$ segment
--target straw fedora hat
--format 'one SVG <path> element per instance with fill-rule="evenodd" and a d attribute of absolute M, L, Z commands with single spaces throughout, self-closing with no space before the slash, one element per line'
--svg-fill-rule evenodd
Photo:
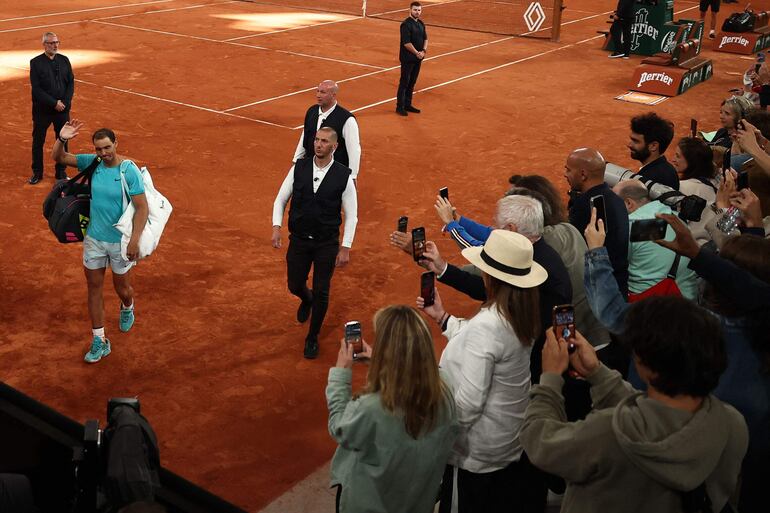
<path fill-rule="evenodd" d="M 467 248 L 462 251 L 462 255 L 471 263 L 487 274 L 512 285 L 522 288 L 530 288 L 542 284 L 548 277 L 547 271 L 540 265 L 533 261 L 533 247 L 529 239 L 520 234 L 506 230 L 497 229 L 492 231 L 484 246 Z"/>

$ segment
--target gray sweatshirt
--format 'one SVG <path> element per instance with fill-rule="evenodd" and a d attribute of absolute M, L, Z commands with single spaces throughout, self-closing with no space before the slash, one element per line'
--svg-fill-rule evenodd
<path fill-rule="evenodd" d="M 619 373 L 602 366 L 589 377 L 594 409 L 584 421 L 567 423 L 561 391 L 564 380 L 553 373 L 543 373 L 540 384 L 533 388 L 520 439 L 531 461 L 545 471 L 563 477 L 568 483 L 561 513 L 607 511 L 673 513 L 682 511 L 682 492 L 693 490 L 704 482 L 715 512 L 720 511 L 735 491 L 742 461 L 747 449 L 748 435 L 744 419 L 735 409 L 712 396 L 708 396 L 695 414 L 670 407 L 639 392 L 623 381 Z"/>

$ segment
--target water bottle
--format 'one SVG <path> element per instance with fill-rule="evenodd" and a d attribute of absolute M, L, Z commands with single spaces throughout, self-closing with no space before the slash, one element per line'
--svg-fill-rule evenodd
<path fill-rule="evenodd" d="M 738 219 L 741 215 L 741 211 L 737 208 L 733 206 L 731 206 L 716 223 L 716 227 L 725 234 L 729 234 L 736 228 Z"/>

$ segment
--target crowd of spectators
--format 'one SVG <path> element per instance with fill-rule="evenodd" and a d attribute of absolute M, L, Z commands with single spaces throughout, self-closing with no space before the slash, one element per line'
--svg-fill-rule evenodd
<path fill-rule="evenodd" d="M 610 176 L 605 158 L 596 148 L 578 148 L 566 155 L 564 176 L 570 189 L 566 197 L 543 175 L 512 175 L 493 211 L 474 213 L 492 220 L 486 225 L 444 194 L 436 197 L 437 226 L 456 242 L 466 263 L 450 264 L 430 237 L 414 260 L 443 284 L 460 292 L 479 308 L 469 319 L 454 315 L 437 287 L 430 302 L 423 294 L 410 306 L 389 306 L 374 316 L 375 343 L 356 355 L 344 339 L 328 382 L 329 432 L 339 445 L 332 464 L 332 485 L 337 488 L 337 511 L 408 512 L 460 512 L 545 511 L 549 489 L 564 511 L 749 512 L 767 511 L 762 479 L 770 461 L 770 115 L 744 96 L 734 96 L 721 103 L 720 128 L 710 139 L 699 133 L 674 141 L 674 124 L 652 112 L 631 119 L 628 150 L 641 167 L 619 180 Z M 354 358 L 369 362 L 365 389 L 355 393 L 351 384 Z M 554 330 L 555 308 L 573 307 L 575 330 Z M 410 231 L 390 233 L 390 244 L 415 258 Z M 435 321 L 448 343 L 437 359 L 427 321 Z M 638 236 L 641 224 L 658 226 L 658 235 Z M 698 209 L 682 208 L 686 196 Z"/>

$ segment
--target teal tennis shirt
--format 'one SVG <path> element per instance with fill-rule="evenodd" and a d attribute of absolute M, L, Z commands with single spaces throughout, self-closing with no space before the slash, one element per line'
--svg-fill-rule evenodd
<path fill-rule="evenodd" d="M 87 235 L 92 238 L 103 242 L 116 243 L 121 242 L 121 233 L 113 226 L 120 218 L 123 213 L 123 187 L 120 173 L 123 171 L 130 195 L 134 196 L 145 192 L 141 172 L 135 164 L 128 160 L 124 160 L 118 167 L 107 167 L 101 161 L 94 172 L 91 182 L 90 220 L 87 231 Z M 92 154 L 76 154 L 78 170 L 82 171 L 92 163 L 96 155 Z"/>

